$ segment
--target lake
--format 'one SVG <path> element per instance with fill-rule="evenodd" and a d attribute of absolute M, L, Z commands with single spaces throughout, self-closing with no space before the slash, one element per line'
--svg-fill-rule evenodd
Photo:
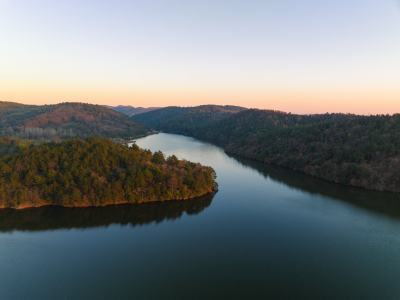
<path fill-rule="evenodd" d="M 400 299 L 400 195 L 374 192 L 332 184 L 289 171 L 227 156 L 220 148 L 187 137 L 162 133 L 139 139 L 137 143 L 140 147 L 162 151 L 166 154 L 212 166 L 216 170 L 219 190 L 216 194 L 191 201 L 158 203 L 135 206 L 120 206 L 100 208 L 70 209 L 51 207 L 19 211 L 11 210 L 0 211 L 0 299 L 274 299 Z"/>

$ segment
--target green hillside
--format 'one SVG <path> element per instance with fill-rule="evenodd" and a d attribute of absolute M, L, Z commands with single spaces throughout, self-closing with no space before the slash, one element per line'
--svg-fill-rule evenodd
<path fill-rule="evenodd" d="M 187 114 L 177 116 L 167 115 L 169 111 L 155 111 L 143 114 L 134 119 L 150 127 L 167 132 L 190 135 L 216 144 L 222 147 L 229 153 L 302 172 L 320 178 L 337 183 L 376 190 L 400 192 L 400 115 L 393 115 L 363 116 L 344 114 L 299 115 L 274 111 L 248 109 L 217 120 L 209 117 L 205 123 L 195 124 L 198 116 Z"/>

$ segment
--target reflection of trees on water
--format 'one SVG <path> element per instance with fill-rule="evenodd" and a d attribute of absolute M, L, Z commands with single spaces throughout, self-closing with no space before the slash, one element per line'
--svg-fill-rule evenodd
<path fill-rule="evenodd" d="M 86 228 L 104 226 L 115 224 L 135 226 L 177 219 L 185 215 L 194 215 L 198 214 L 208 207 L 211 203 L 214 195 L 211 195 L 191 200 L 158 202 L 138 205 L 129 205 L 113 206 L 90 208 L 66 208 L 50 206 L 39 208 L 27 209 L 21 210 L 7 209 L 0 210 L 0 231 L 10 231 L 15 230 L 32 231 L 62 229 L 81 228 Z"/>
<path fill-rule="evenodd" d="M 296 172 L 277 167 L 267 165 L 257 162 L 245 159 L 235 157 L 235 159 L 245 166 L 250 167 L 256 170 L 264 176 L 270 178 L 275 181 L 283 183 L 292 188 L 295 188 L 308 193 L 324 196 L 338 200 L 340 200 L 361 208 L 374 212 L 384 214 L 391 217 L 400 219 L 400 193 L 381 192 L 365 190 L 365 189 L 350 187 L 332 183 Z"/>

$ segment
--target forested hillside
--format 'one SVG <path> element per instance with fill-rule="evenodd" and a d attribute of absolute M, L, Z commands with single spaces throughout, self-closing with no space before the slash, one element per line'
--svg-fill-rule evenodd
<path fill-rule="evenodd" d="M 170 132 L 190 135 L 193 131 L 203 127 L 205 127 L 214 122 L 219 121 L 232 115 L 244 110 L 244 108 L 235 106 L 201 105 L 203 106 L 191 107 L 168 107 L 133 116 L 132 119 L 149 127 L 155 129 Z"/>
<path fill-rule="evenodd" d="M 45 105 L 41 106 L 29 105 L 25 105 L 8 102 L 0 102 L 0 136 L 11 136 L 32 139 L 58 139 L 63 138 L 96 136 L 129 138 L 144 135 L 147 131 L 143 126 L 136 123 L 126 116 L 109 108 L 103 106 L 80 103 L 63 103 L 55 105 Z"/>
<path fill-rule="evenodd" d="M 0 149 L 8 149 L 7 153 L 0 156 L 0 208 L 18 208 L 35 207 L 47 205 L 56 205 L 70 207 L 105 206 L 113 204 L 136 203 L 170 200 L 182 200 L 201 196 L 212 192 L 216 189 L 215 174 L 212 168 L 182 160 L 178 160 L 175 156 L 165 158 L 161 152 L 152 153 L 134 146 L 130 147 L 103 139 L 95 138 L 84 140 L 71 140 L 58 143 L 26 144 L 20 146 L 20 143 L 7 140 L 0 141 Z"/>
<path fill-rule="evenodd" d="M 168 118 L 164 121 L 154 122 L 155 117 L 161 116 L 163 112 L 151 112 L 143 114 L 137 120 L 150 127 L 167 132 L 185 134 L 209 141 L 221 146 L 229 153 L 284 167 L 338 183 L 375 190 L 400 192 L 400 115 L 388 116 L 362 116 L 342 114 L 297 115 L 274 111 L 258 110 L 243 110 L 242 112 L 214 121 L 209 118 L 206 125 L 200 124 L 195 127 L 195 117 L 190 116 L 187 121 L 180 118 L 179 122 Z M 189 128 L 186 123 L 192 124 Z"/>

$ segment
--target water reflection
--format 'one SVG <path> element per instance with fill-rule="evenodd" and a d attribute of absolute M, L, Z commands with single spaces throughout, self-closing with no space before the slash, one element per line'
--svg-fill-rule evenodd
<path fill-rule="evenodd" d="M 210 206 L 214 195 L 209 195 L 198 199 L 183 201 L 174 201 L 135 205 L 128 205 L 93 208 L 74 208 L 48 207 L 20 210 L 6 209 L 0 211 L 0 232 L 6 232 L 15 230 L 30 231 L 97 227 L 117 224 L 134 226 L 152 223 L 159 223 L 166 220 L 174 220 L 180 218 L 184 215 L 194 215 L 200 213 Z M 292 171 L 237 157 L 233 157 L 244 167 L 258 171 L 262 176 L 283 184 L 290 188 L 299 190 L 306 193 L 328 197 L 332 199 L 342 201 L 374 213 L 378 213 L 393 218 L 400 219 L 400 195 L 396 193 L 387 193 L 371 191 L 334 184 Z"/>
<path fill-rule="evenodd" d="M 397 193 L 370 191 L 362 189 L 335 184 L 296 172 L 277 167 L 267 165 L 254 161 L 236 157 L 234 158 L 242 164 L 256 170 L 265 177 L 268 177 L 275 181 L 280 182 L 292 188 L 295 188 L 308 193 L 324 196 L 346 202 L 357 207 L 398 219 L 400 219 L 400 195 Z"/>
<path fill-rule="evenodd" d="M 50 206 L 38 208 L 20 210 L 8 209 L 0 210 L 0 231 L 4 232 L 16 230 L 27 231 L 36 231 L 62 229 L 83 228 L 106 226 L 113 224 L 117 224 L 134 226 L 152 223 L 158 223 L 168 220 L 174 220 L 180 218 L 184 215 L 195 215 L 200 213 L 205 209 L 210 206 L 214 195 L 209 195 L 197 199 L 181 201 L 171 201 L 145 204 L 135 205 L 126 205 L 90 208 L 67 208 Z"/>

